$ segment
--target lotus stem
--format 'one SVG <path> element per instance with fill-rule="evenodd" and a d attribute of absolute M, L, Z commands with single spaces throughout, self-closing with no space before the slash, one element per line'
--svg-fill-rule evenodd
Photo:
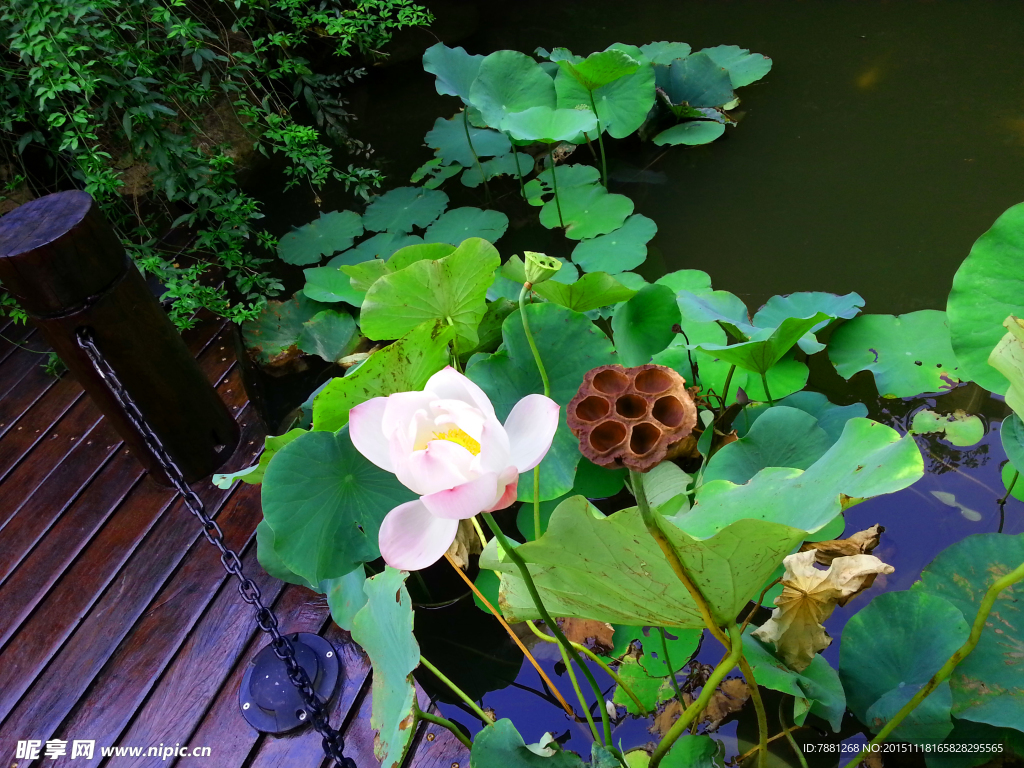
<path fill-rule="evenodd" d="M 894 729 L 929 695 L 944 681 L 949 678 L 956 666 L 972 652 L 979 641 L 989 615 L 999 594 L 1005 589 L 1024 579 L 1024 562 L 1017 568 L 998 579 L 989 587 L 981 601 L 967 641 L 955 652 L 920 690 L 899 710 L 869 743 L 868 749 L 883 742 Z M 856 768 L 868 750 L 863 750 L 856 755 L 846 768 Z"/>
<path fill-rule="evenodd" d="M 555 144 L 551 144 L 551 148 L 549 151 L 549 159 L 551 167 L 552 181 L 552 185 L 556 204 L 556 208 L 558 213 L 560 225 L 564 230 L 565 226 L 560 203 L 557 186 L 556 169 L 553 153 Z"/>
<path fill-rule="evenodd" d="M 674 670 L 671 663 L 669 654 L 668 645 L 665 629 L 661 627 L 657 627 L 661 640 L 663 656 L 664 661 L 669 671 L 669 676 L 677 699 L 682 706 L 686 705 Z"/>
<path fill-rule="evenodd" d="M 468 110 L 464 109 L 463 114 L 464 129 L 468 145 L 473 156 L 477 167 L 481 174 L 487 200 L 490 204 L 491 196 L 487 180 L 482 164 L 475 150 L 469 131 L 468 114 Z"/>
<path fill-rule="evenodd" d="M 469 519 L 483 548 L 485 548 L 488 542 L 480 525 L 475 516 Z"/>
<path fill-rule="evenodd" d="M 533 468 L 533 491 L 534 495 L 533 504 L 533 520 L 534 524 L 535 540 L 540 538 L 542 534 L 541 529 L 541 520 L 539 495 L 540 491 L 540 477 L 539 466 Z"/>
<path fill-rule="evenodd" d="M 578 651 L 586 656 L 600 667 L 605 673 L 609 675 L 635 703 L 642 716 L 647 716 L 647 709 L 625 681 L 598 655 L 582 644 L 572 642 L 573 647 Z M 545 642 L 554 643 L 558 642 L 555 638 L 542 632 L 533 622 L 528 620 L 526 624 L 537 637 Z"/>
<path fill-rule="evenodd" d="M 770 407 L 774 407 L 775 404 L 771 395 L 768 385 L 767 377 L 766 372 L 762 372 L 761 377 L 763 385 Z"/>
<path fill-rule="evenodd" d="M 732 379 L 736 369 L 736 365 L 732 364 L 729 370 L 723 387 L 722 400 L 722 406 L 723 412 L 727 408 L 728 402 L 728 394 Z"/>
<path fill-rule="evenodd" d="M 738 662 L 739 667 L 747 682 L 749 692 L 754 705 L 758 727 L 759 741 L 758 768 L 765 768 L 767 758 L 768 728 L 766 713 L 757 683 L 753 671 L 741 650 Z M 742 632 L 740 636 L 742 643 Z"/>
<path fill-rule="evenodd" d="M 538 673 L 543 681 L 551 690 L 553 695 L 559 702 L 568 715 L 575 717 L 575 713 L 571 706 L 567 703 L 543 669 L 501 615 L 449 555 L 446 553 L 445 557 L 455 570 L 478 598 L 496 618 Z"/>
<path fill-rule="evenodd" d="M 572 662 L 565 649 L 559 643 L 558 648 L 572 685 L 583 710 L 585 718 L 595 741 L 600 742 L 601 738 L 590 711 L 589 706 L 586 701 L 579 686 L 573 667 Z M 598 705 L 603 704 L 599 698 Z"/>
<path fill-rule="evenodd" d="M 740 765 L 749 757 L 760 749 L 760 745 L 756 745 L 744 753 L 733 759 L 733 765 Z M 805 725 L 803 726 L 793 726 L 771 737 L 767 741 L 770 743 L 801 729 L 809 727 Z"/>
<path fill-rule="evenodd" d="M 593 91 L 588 91 L 593 112 L 597 121 L 597 137 L 600 150 L 602 167 L 602 178 L 603 184 L 606 190 L 608 189 L 608 179 L 606 158 L 605 149 L 603 141 L 603 130 L 594 99 Z"/>
<path fill-rule="evenodd" d="M 682 735 L 693 720 L 703 712 L 717 688 L 728 672 L 734 668 L 742 653 L 742 639 L 737 625 L 733 624 L 729 629 L 730 653 L 713 671 L 703 687 L 699 696 L 672 726 L 660 742 L 652 755 L 649 768 L 656 768 L 678 738 Z"/>
<path fill-rule="evenodd" d="M 784 715 L 784 706 L 787 700 L 785 697 L 780 701 L 778 716 L 779 721 L 783 733 L 799 762 L 802 768 L 808 768 L 807 762 L 802 750 L 797 743 L 791 733 L 791 730 L 787 727 Z M 764 755 L 767 749 L 767 741 L 763 741 L 759 746 L 760 754 Z"/>
<path fill-rule="evenodd" d="M 521 169 L 518 158 L 518 154 L 513 143 L 512 148 L 512 152 L 517 172 L 517 175 L 520 185 L 522 199 L 526 199 L 525 186 Z M 511 137 L 510 142 L 511 144 Z"/>
<path fill-rule="evenodd" d="M 472 743 L 456 725 L 442 716 L 437 715 L 421 710 L 414 702 L 416 718 L 438 725 L 447 729 L 468 749 L 472 749 Z"/>
<path fill-rule="evenodd" d="M 588 681 L 599 705 L 604 735 L 603 745 L 614 753 L 615 749 L 612 739 L 609 717 L 603 703 L 603 695 L 592 673 L 582 660 L 576 650 L 565 636 L 544 605 L 528 568 L 522 557 L 510 544 L 490 513 L 482 513 L 485 521 L 507 555 L 517 567 L 538 612 L 545 623 L 579 667 Z"/>
<path fill-rule="evenodd" d="M 494 720 L 489 716 L 463 691 L 441 672 L 423 656 L 420 654 L 420 663 L 433 674 L 454 693 L 486 724 L 493 724 Z"/>
<path fill-rule="evenodd" d="M 779 577 L 767 585 L 762 591 L 753 609 L 748 614 L 740 628 L 741 634 L 744 632 L 758 607 L 762 606 L 765 596 L 770 589 L 782 581 L 782 577 Z"/>
<path fill-rule="evenodd" d="M 998 504 L 1005 505 L 1020 475 L 1019 471 L 1015 470 L 1014 476 L 1007 487 L 1006 494 L 998 500 Z"/>
<path fill-rule="evenodd" d="M 537 347 L 525 311 L 526 297 L 532 284 L 527 281 L 520 292 L 519 301 L 520 313 L 525 335 L 530 347 L 542 381 L 544 395 L 550 398 L 550 384 L 544 364 Z M 535 538 L 540 538 L 541 533 L 540 502 L 539 498 L 540 482 L 540 470 L 538 465 L 533 471 L 534 496 L 533 501 L 533 514 L 535 530 Z"/>

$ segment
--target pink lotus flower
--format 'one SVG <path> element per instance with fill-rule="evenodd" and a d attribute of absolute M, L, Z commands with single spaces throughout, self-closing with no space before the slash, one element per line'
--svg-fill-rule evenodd
<path fill-rule="evenodd" d="M 400 482 L 419 495 L 420 499 L 397 506 L 386 515 L 379 533 L 379 547 L 387 564 L 403 570 L 418 570 L 438 561 L 455 541 L 459 520 L 510 506 L 516 499 L 519 474 L 535 467 L 548 452 L 558 423 L 559 405 L 544 395 L 531 394 L 516 403 L 503 426 L 498 420 L 488 397 L 477 385 L 449 366 L 430 378 L 423 391 L 405 392 L 372 399 L 351 409 L 349 420 L 352 443 L 364 456 L 380 468 L 395 474 Z"/>

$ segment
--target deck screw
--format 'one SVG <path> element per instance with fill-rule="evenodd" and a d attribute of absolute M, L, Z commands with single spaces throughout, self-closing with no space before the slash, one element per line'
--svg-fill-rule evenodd
<path fill-rule="evenodd" d="M 325 654 L 327 658 L 332 658 L 334 654 L 332 654 L 334 653 L 330 651 Z"/>
<path fill-rule="evenodd" d="M 243 710 L 247 710 L 250 708 L 250 704 L 251 703 L 247 702 L 243 704 Z"/>
<path fill-rule="evenodd" d="M 426 736 L 426 741 L 431 742 L 436 738 L 434 733 L 428 733 Z"/>

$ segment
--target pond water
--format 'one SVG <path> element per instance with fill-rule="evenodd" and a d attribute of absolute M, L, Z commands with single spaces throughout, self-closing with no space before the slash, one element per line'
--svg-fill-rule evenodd
<path fill-rule="evenodd" d="M 650 279 L 680 267 L 706 270 L 716 287 L 737 293 L 753 311 L 771 295 L 806 290 L 861 293 L 871 313 L 901 313 L 927 308 L 944 309 L 953 274 L 977 237 L 1009 206 L 1024 199 L 1024 10 L 1018 2 L 646 2 L 519 2 L 433 3 L 438 19 L 431 31 L 449 45 L 462 45 L 472 53 L 563 46 L 584 54 L 616 42 L 687 41 L 696 49 L 725 43 L 739 45 L 772 57 L 775 66 L 764 80 L 740 90 L 743 119 L 725 138 L 700 148 L 660 148 L 634 140 L 611 143 L 612 190 L 628 195 L 660 227 L 640 272 Z M 974 532 L 1024 532 L 1024 505 L 1011 498 L 1003 514 L 995 502 L 1002 493 L 998 423 L 1007 412 L 1001 401 L 970 385 L 944 396 L 938 405 L 983 414 L 988 433 L 980 445 L 958 450 L 937 439 L 919 438 L 929 474 L 912 488 L 853 507 L 847 515 L 847 534 L 879 522 L 887 528 L 877 555 L 898 569 L 829 620 L 827 627 L 837 642 L 823 654 L 836 666 L 844 622 L 879 591 L 908 588 L 938 551 Z M 401 185 L 431 154 L 421 141 L 436 119 L 454 113 L 457 100 L 438 96 L 418 57 L 435 38 L 420 29 L 397 40 L 392 62 L 374 69 L 354 90 L 355 134 L 371 142 L 392 186 Z M 465 600 L 418 627 L 447 668 L 518 669 L 519 657 L 501 633 L 480 625 L 480 612 Z M 523 663 L 515 685 L 483 695 L 483 703 L 514 721 L 529 743 L 548 731 L 569 736 L 565 746 L 589 756 L 589 732 L 539 695 L 544 690 L 534 669 Z M 879 401 L 869 374 L 859 374 L 847 384 L 817 355 L 808 386 L 838 403 L 867 402 L 873 418 L 905 430 L 912 412 L 936 400 Z M 505 256 L 528 248 L 566 257 L 573 244 L 539 226 L 535 210 L 517 201 L 514 182 L 492 185 L 512 223 L 497 248 Z M 310 220 L 317 213 L 308 195 L 292 193 L 268 207 L 268 224 L 276 232 Z M 749 705 L 739 720 L 720 729 L 730 757 L 747 750 L 757 737 Z M 628 748 L 652 740 L 647 721 L 625 718 L 614 737 Z M 535 649 L 568 700 L 574 700 L 567 678 L 556 671 L 557 652 Z M 454 205 L 485 205 L 482 192 L 448 184 Z M 441 705 L 446 714 L 475 730 L 474 719 L 453 705 Z M 782 739 L 773 745 L 773 762 L 795 762 Z M 345 208 L 350 202 L 341 194 L 324 196 L 323 209 Z M 700 659 L 715 664 L 721 650 L 708 641 Z M 813 743 L 832 739 L 806 729 L 796 735 Z M 767 704 L 773 733 L 778 699 L 769 694 Z M 864 740 L 853 721 L 840 737 Z M 952 494 L 961 507 L 948 506 L 932 493 Z M 812 765 L 835 765 L 833 756 L 811 757 Z"/>

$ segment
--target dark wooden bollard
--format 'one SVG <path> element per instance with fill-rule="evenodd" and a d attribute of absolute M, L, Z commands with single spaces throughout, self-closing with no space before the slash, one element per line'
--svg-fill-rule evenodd
<path fill-rule="evenodd" d="M 28 202 L 0 219 L 0 284 L 16 298 L 49 343 L 157 482 L 170 483 L 158 462 L 76 340 L 79 328 L 90 328 L 97 345 L 189 483 L 211 474 L 231 455 L 239 439 L 239 428 L 150 290 L 90 195 L 80 191 L 67 191 Z"/>

